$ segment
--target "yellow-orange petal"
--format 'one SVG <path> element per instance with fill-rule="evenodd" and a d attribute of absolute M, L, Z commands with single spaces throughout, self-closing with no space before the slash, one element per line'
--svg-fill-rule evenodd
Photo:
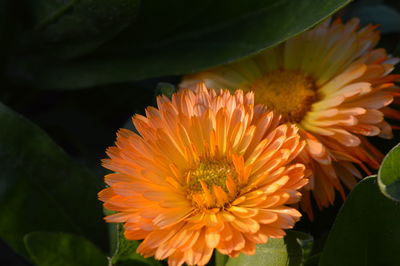
<path fill-rule="evenodd" d="M 153 256 L 157 259 L 168 259 L 169 265 L 205 265 L 209 260 L 215 248 L 225 255 L 236 256 L 240 253 L 253 254 L 257 243 L 264 243 L 271 237 L 282 237 L 284 228 L 291 228 L 298 219 L 298 214 L 294 212 L 278 212 L 288 201 L 298 201 L 298 190 L 308 182 L 304 177 L 304 166 L 293 162 L 304 146 L 299 136 L 297 127 L 284 125 L 277 127 L 280 117 L 260 106 L 254 107 L 254 94 L 238 91 L 233 94 L 226 90 L 215 91 L 200 84 L 194 91 L 182 90 L 172 95 L 172 99 L 162 96 L 157 99 L 158 108 L 149 107 L 146 111 L 146 116 L 134 116 L 133 121 L 140 135 L 126 130 L 119 131 L 116 145 L 106 151 L 110 158 L 103 161 L 103 165 L 115 172 L 104 177 L 108 187 L 99 192 L 99 199 L 104 202 L 104 207 L 117 212 L 105 218 L 107 222 L 124 222 L 125 238 L 137 240 L 144 239 L 136 251 L 146 257 Z"/>
<path fill-rule="evenodd" d="M 399 87 L 394 83 L 400 81 L 400 75 L 391 73 L 400 59 L 387 54 L 383 48 L 375 48 L 380 38 L 377 26 L 371 25 L 360 28 L 359 19 L 353 18 L 345 23 L 340 19 L 332 21 L 329 19 L 315 28 L 297 36 L 277 46 L 246 59 L 197 73 L 184 76 L 181 86 L 190 87 L 196 79 L 216 88 L 227 88 L 233 90 L 241 88 L 247 91 L 254 91 L 256 104 L 263 104 L 268 110 L 272 110 L 282 116 L 281 123 L 297 125 L 306 146 L 297 159 L 311 171 L 309 184 L 302 190 L 306 195 L 302 200 L 301 207 L 312 217 L 311 199 L 313 195 L 318 207 L 323 208 L 333 204 L 337 190 L 344 199 L 344 186 L 351 188 L 361 174 L 348 165 L 357 164 L 366 174 L 370 174 L 370 168 L 377 168 L 382 157 L 379 151 L 369 143 L 366 137 L 375 136 L 388 139 L 393 137 L 392 128 L 400 128 L 389 124 L 384 118 L 400 120 L 400 112 L 388 107 L 391 103 L 400 104 Z M 252 156 L 266 159 L 267 154 L 259 154 L 257 149 Z M 268 166 L 279 166 L 279 160 L 271 161 Z M 252 171 L 259 170 L 259 165 L 255 164 Z M 279 142 L 273 144 L 279 146 Z"/>

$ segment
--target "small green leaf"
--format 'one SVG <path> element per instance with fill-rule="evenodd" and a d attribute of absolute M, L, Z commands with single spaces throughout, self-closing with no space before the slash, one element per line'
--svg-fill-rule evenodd
<path fill-rule="evenodd" d="M 293 231 L 287 231 L 287 235 L 282 239 L 269 239 L 268 244 L 257 245 L 256 254 L 251 256 L 241 254 L 236 258 L 230 258 L 225 266 L 288 266 L 286 265 L 293 266 L 301 265 L 305 260 L 311 250 L 313 241 L 311 236 L 305 233 Z"/>
<path fill-rule="evenodd" d="M 400 144 L 396 145 L 386 156 L 383 161 L 378 172 L 378 183 L 379 187 L 384 195 L 391 199 L 395 200 L 400 201 L 400 163 L 399 165 L 400 159 Z"/>
<path fill-rule="evenodd" d="M 325 266 L 350 265 L 354 266 L 377 265 L 398 265 L 400 260 L 400 255 L 399 251 L 400 243 L 400 204 L 387 198 L 380 192 L 375 177 L 367 177 L 358 184 L 349 195 L 338 215 L 330 232 L 320 260 L 320 266 Z"/>
<path fill-rule="evenodd" d="M 26 235 L 24 241 L 27 250 L 35 265 L 40 266 L 90 266 L 94 265 L 99 266 L 107 266 L 107 258 L 93 243 L 82 237 L 70 234 L 62 233 L 40 232 L 34 232 Z"/>
<path fill-rule="evenodd" d="M 0 120 L 2 127 L 0 131 L 0 208 L 1 212 L 0 219 L 0 236 L 15 250 L 23 255 L 27 255 L 23 242 L 23 237 L 28 233 L 34 231 L 61 231 L 83 235 L 104 249 L 107 249 L 107 240 L 106 227 L 102 217 L 101 203 L 97 200 L 97 193 L 102 189 L 101 178 L 97 178 L 85 168 L 70 159 L 59 146 L 54 143 L 41 129 L 29 121 L 0 103 Z"/>

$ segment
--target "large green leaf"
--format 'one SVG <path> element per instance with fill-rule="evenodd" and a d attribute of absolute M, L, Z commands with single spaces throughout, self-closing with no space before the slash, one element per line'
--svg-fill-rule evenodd
<path fill-rule="evenodd" d="M 26 251 L 23 244 L 24 235 L 33 231 L 61 231 L 81 234 L 105 249 L 107 245 L 107 236 L 105 224 L 102 218 L 101 204 L 97 199 L 97 193 L 101 188 L 101 178 L 97 178 L 84 168 L 74 162 L 38 127 L 0 103 L 0 120 L 1 124 L 0 137 L 0 236 L 14 249 L 26 256 Z"/>
<path fill-rule="evenodd" d="M 17 58 L 13 59 L 12 74 L 20 81 L 24 80 L 35 86 L 45 88 L 80 88 L 112 83 L 138 80 L 166 75 L 176 75 L 196 71 L 230 62 L 253 54 L 272 46 L 308 29 L 347 4 L 351 0 L 304 0 L 300 1 L 284 0 L 231 1 L 227 0 L 215 1 L 201 12 L 186 4 L 184 8 L 178 8 L 174 5 L 176 1 L 169 1 L 168 12 L 164 12 L 163 19 L 159 19 L 150 13 L 158 8 L 144 8 L 140 13 L 141 17 L 153 18 L 159 23 L 160 33 L 157 27 L 144 23 L 135 24 L 135 30 L 126 32 L 113 41 L 104 46 L 89 57 L 68 61 L 46 60 L 42 57 L 37 56 Z M 166 30 L 164 24 L 168 25 L 170 20 L 177 24 L 174 16 L 164 19 L 165 14 L 174 13 L 176 9 L 183 10 L 183 19 L 188 23 L 182 23 L 173 30 Z M 150 1 L 148 5 L 156 6 L 160 5 L 160 1 Z M 191 21 L 187 21 L 187 14 L 193 14 Z M 198 5 L 198 0 L 189 3 Z"/>
<path fill-rule="evenodd" d="M 387 198 L 380 192 L 375 177 L 368 177 L 363 180 L 353 189 L 338 215 L 336 220 L 329 234 L 319 265 L 324 266 L 350 265 L 354 266 L 363 265 L 385 265 L 392 266 L 399 265 L 400 257 L 399 249 L 400 245 L 400 205 L 394 201 Z"/>
<path fill-rule="evenodd" d="M 108 266 L 106 255 L 101 252 L 94 244 L 82 237 L 70 234 L 49 232 L 32 232 L 25 236 L 24 241 L 28 252 L 33 262 L 38 266 L 90 266 L 94 265 L 99 266 Z"/>
<path fill-rule="evenodd" d="M 36 29 L 27 36 L 28 37 L 37 41 L 36 45 L 42 45 L 36 48 L 46 52 L 50 52 L 52 56 L 63 57 L 61 58 L 76 56 L 83 54 L 92 50 L 104 42 L 114 37 L 132 23 L 138 11 L 140 0 L 73 0 L 65 1 L 43 0 L 31 0 L 33 9 L 33 14 L 36 24 Z"/>
<path fill-rule="evenodd" d="M 390 198 L 394 200 L 400 201 L 400 163 L 399 165 L 400 159 L 400 144 L 396 145 L 386 156 L 383 161 L 380 167 L 378 174 L 378 183 L 381 190 L 383 194 Z"/>
<path fill-rule="evenodd" d="M 257 245 L 256 254 L 251 256 L 241 254 L 236 258 L 230 258 L 226 264 L 226 266 L 285 266 L 295 266 L 302 265 L 311 251 L 313 240 L 311 236 L 305 233 L 293 231 L 288 231 L 286 236 L 282 239 L 269 239 L 268 244 Z"/>

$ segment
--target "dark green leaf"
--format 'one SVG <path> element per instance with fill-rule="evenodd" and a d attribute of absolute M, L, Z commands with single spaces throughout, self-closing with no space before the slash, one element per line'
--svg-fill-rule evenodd
<path fill-rule="evenodd" d="M 105 223 L 102 219 L 101 205 L 97 198 L 97 193 L 101 188 L 101 178 L 94 177 L 89 171 L 73 162 L 42 130 L 4 105 L 0 103 L 0 119 L 2 126 L 0 133 L 0 207 L 1 211 L 0 220 L 0 235 L 12 248 L 26 256 L 26 251 L 23 244 L 24 235 L 33 231 L 61 231 L 81 234 L 105 249 L 107 240 Z"/>
<path fill-rule="evenodd" d="M 400 246 L 400 204 L 387 198 L 380 192 L 375 177 L 368 177 L 361 181 L 353 190 L 344 204 L 329 234 L 320 262 L 320 266 L 325 266 L 350 265 L 354 266 L 377 265 L 398 265 L 400 258 L 399 248 Z"/>
<path fill-rule="evenodd" d="M 34 232 L 26 235 L 24 241 L 27 250 L 33 262 L 38 266 L 90 266 L 94 265 L 99 266 L 107 266 L 107 258 L 93 243 L 82 237 L 70 234 L 63 233 L 41 232 Z"/>
<path fill-rule="evenodd" d="M 215 2 L 202 12 L 192 17 L 192 21 L 183 24 L 175 30 L 166 35 L 165 27 L 160 24 L 161 33 L 157 31 L 157 27 L 151 27 L 145 23 L 136 31 L 121 35 L 114 41 L 105 45 L 90 57 L 69 61 L 47 61 L 40 57 L 23 58 L 12 60 L 15 64 L 10 68 L 12 73 L 19 81 L 24 80 L 36 86 L 44 88 L 81 88 L 118 82 L 131 81 L 166 75 L 177 75 L 196 71 L 230 62 L 248 56 L 252 55 L 287 39 L 310 28 L 348 3 L 351 0 L 324 0 L 318 1 L 310 0 L 294 1 L 288 0 L 236 1 L 223 0 Z M 187 14 L 198 10 L 187 6 L 183 16 L 187 21 Z M 140 13 L 141 17 L 154 17 L 145 11 L 154 9 L 144 9 Z M 171 0 L 171 7 L 167 10 L 173 13 L 177 9 Z M 158 5 L 159 1 L 153 1 L 150 5 Z M 199 2 L 194 0 L 191 4 Z"/>
<path fill-rule="evenodd" d="M 51 55 L 64 58 L 80 55 L 92 50 L 104 42 L 114 37 L 132 23 L 138 11 L 140 0 L 73 0 L 65 1 L 43 0 L 32 0 L 32 4 L 34 12 L 34 18 L 36 22 L 36 30 L 27 37 L 32 38 L 36 38 L 38 42 L 46 52 L 50 51 Z"/>
<path fill-rule="evenodd" d="M 286 236 L 282 239 L 269 239 L 268 244 L 257 245 L 256 255 L 250 256 L 241 254 L 236 258 L 230 258 L 226 265 L 229 266 L 284 266 L 294 266 L 301 265 L 305 260 L 311 250 L 313 241 L 311 236 L 305 233 L 293 231 L 288 231 Z"/>
<path fill-rule="evenodd" d="M 380 167 L 378 174 L 378 181 L 379 187 L 384 195 L 391 199 L 395 200 L 400 201 L 400 163 L 399 165 L 400 159 L 400 144 L 396 145 L 386 156 L 383 161 Z"/>

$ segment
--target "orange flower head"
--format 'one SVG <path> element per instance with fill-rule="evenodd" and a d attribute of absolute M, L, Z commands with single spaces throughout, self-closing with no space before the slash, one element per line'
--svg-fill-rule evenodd
<path fill-rule="evenodd" d="M 355 164 L 369 174 L 368 167 L 377 168 L 382 157 L 379 151 L 369 143 L 366 136 L 378 136 L 384 138 L 392 138 L 391 126 L 384 120 L 385 116 L 389 118 L 400 119 L 400 112 L 387 107 L 399 95 L 398 88 L 393 82 L 399 79 L 399 75 L 390 74 L 399 59 L 393 58 L 382 49 L 373 49 L 380 38 L 375 26 L 369 25 L 360 29 L 358 19 L 353 19 L 344 24 L 339 18 L 333 22 L 329 20 L 315 28 L 251 58 L 203 72 L 186 76 L 180 87 L 191 87 L 194 83 L 202 82 L 211 87 L 232 89 L 241 88 L 245 91 L 254 91 L 256 103 L 264 104 L 270 109 L 282 116 L 282 122 L 296 125 L 300 128 L 299 133 L 306 142 L 306 147 L 297 159 L 313 171 L 309 183 L 304 189 L 301 207 L 313 218 L 310 193 L 313 194 L 317 205 L 321 209 L 334 203 L 336 190 L 345 198 L 343 185 L 350 189 L 356 184 L 356 180 L 362 176 Z"/>
<path fill-rule="evenodd" d="M 104 202 L 104 207 L 117 212 L 105 218 L 107 222 L 124 223 L 125 237 L 132 240 L 144 239 L 136 250 L 145 257 L 154 256 L 159 260 L 167 258 L 170 265 L 205 265 L 209 260 L 215 247 L 222 254 L 236 257 L 239 253 L 254 254 L 256 243 L 266 243 L 269 237 L 280 238 L 285 235 L 284 229 L 292 228 L 301 215 L 296 209 L 285 205 L 298 202 L 301 194 L 297 191 L 308 182 L 304 177 L 304 164 L 291 162 L 301 151 L 305 144 L 297 133 L 296 125 L 279 125 L 279 117 L 260 105 L 254 107 L 254 95 L 250 92 L 245 94 L 239 90 L 232 95 L 228 90 L 216 92 L 200 84 L 193 90 L 182 90 L 172 96 L 172 100 L 164 96 L 157 97 L 158 109 L 151 107 L 146 108 L 146 116 L 135 115 L 133 122 L 140 135 L 125 129 L 118 131 L 116 145 L 106 151 L 110 158 L 103 161 L 103 166 L 115 172 L 106 176 L 104 181 L 110 186 L 99 193 L 100 200 Z"/>

